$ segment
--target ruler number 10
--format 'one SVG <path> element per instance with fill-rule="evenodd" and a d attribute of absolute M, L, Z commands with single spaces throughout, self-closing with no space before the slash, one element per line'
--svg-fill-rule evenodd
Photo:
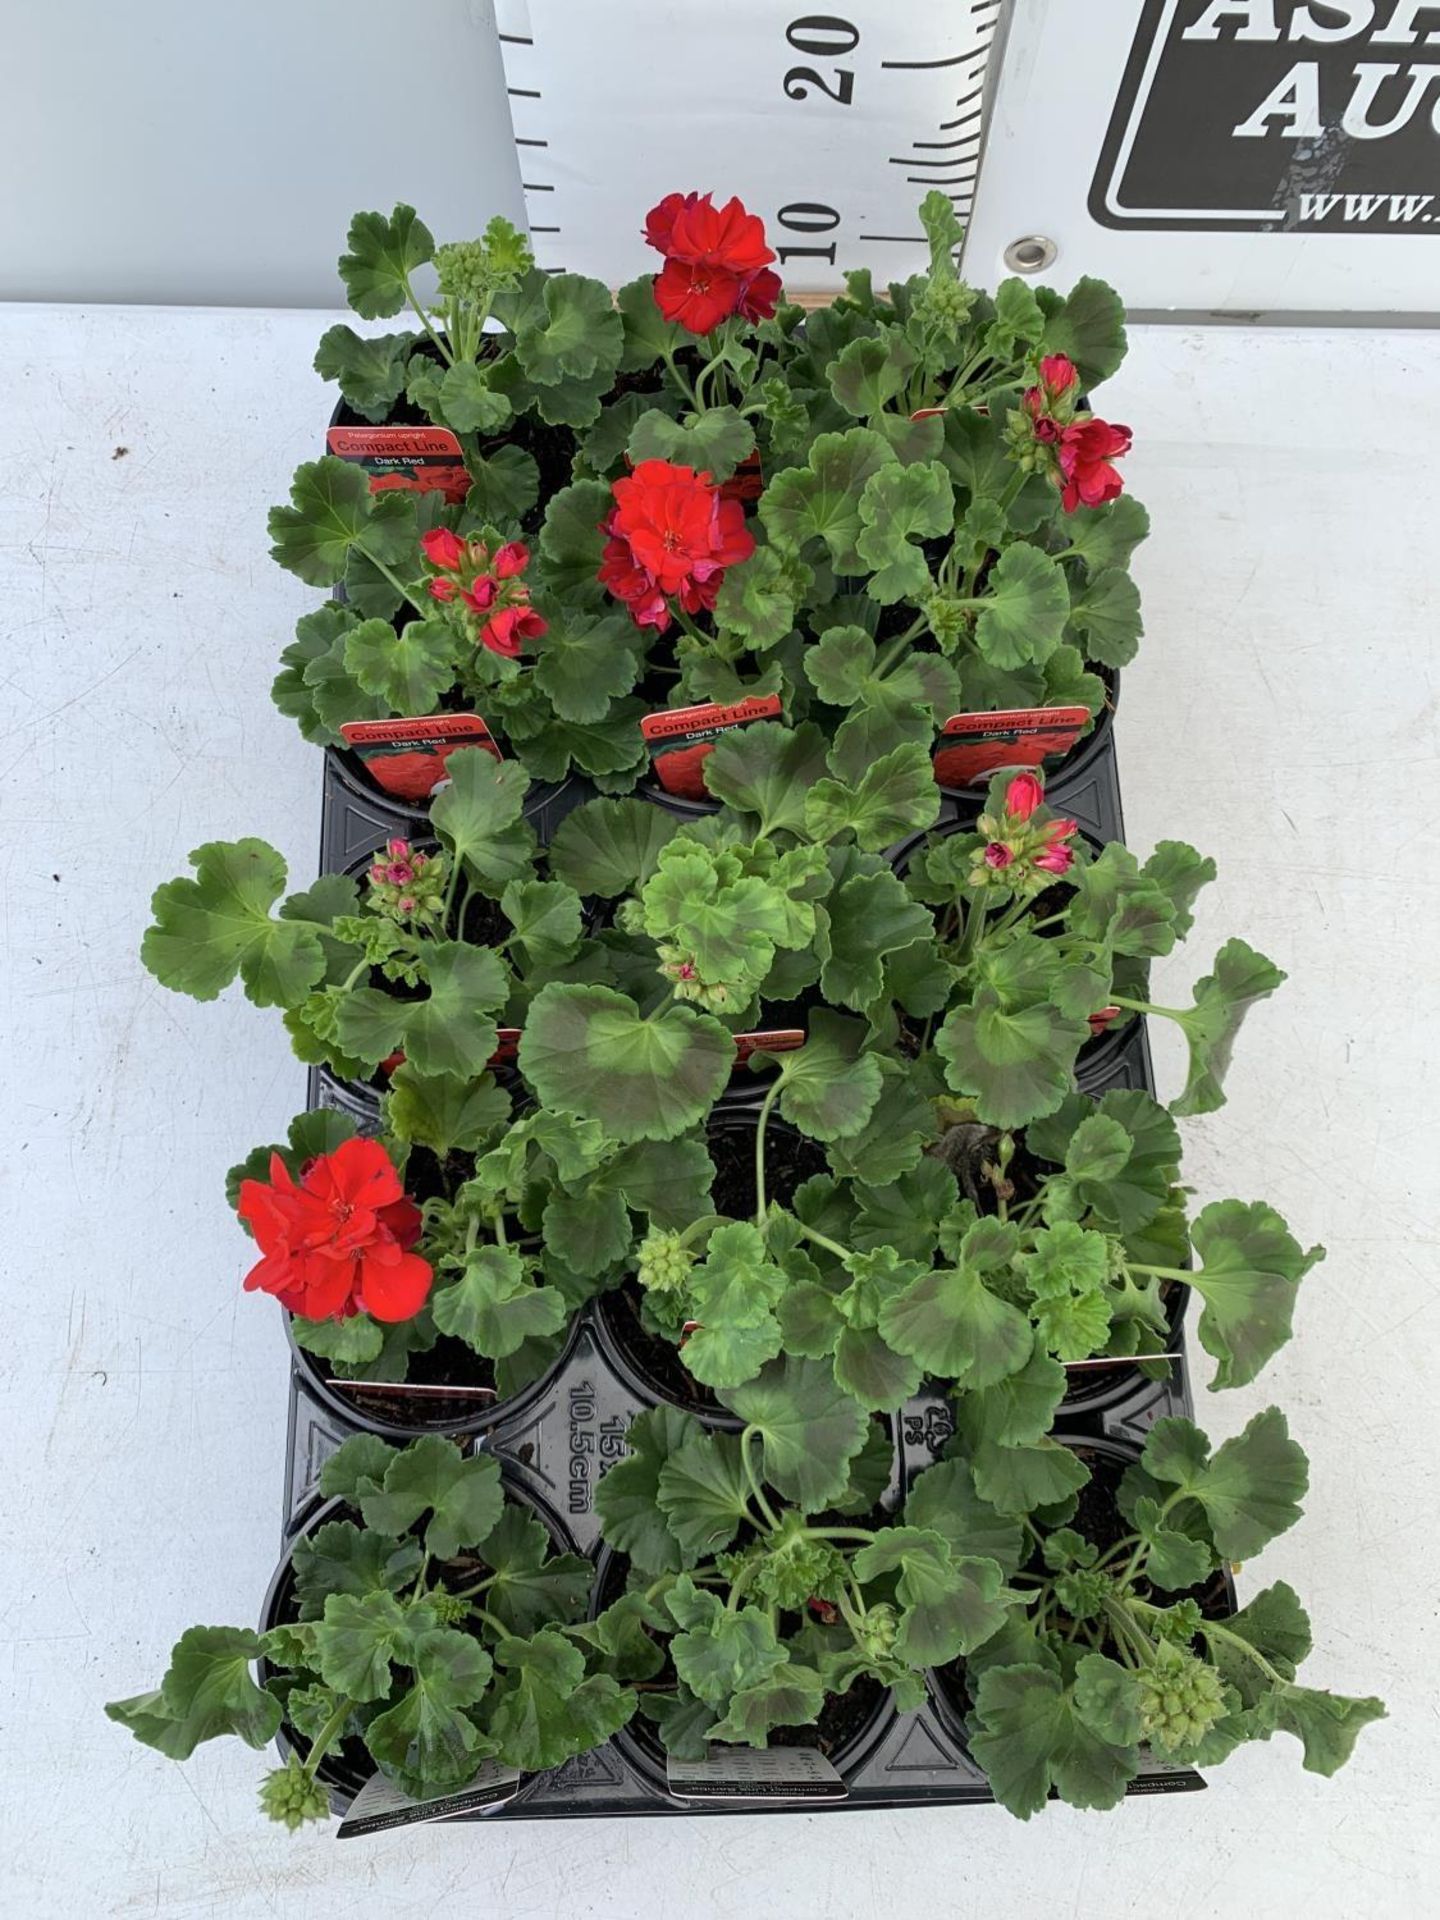
<path fill-rule="evenodd" d="M 860 39 L 859 30 L 850 22 L 835 15 L 806 15 L 792 22 L 785 32 L 790 47 L 818 58 L 835 58 L 854 51 Z M 813 88 L 837 104 L 853 105 L 854 70 L 837 66 L 832 69 L 832 84 L 814 67 L 795 66 L 784 75 L 784 94 L 792 100 L 809 100 Z M 777 223 L 797 233 L 820 234 L 838 227 L 841 217 L 835 209 L 819 203 L 797 201 L 778 210 Z M 836 241 L 827 244 L 780 246 L 776 251 L 782 264 L 799 257 L 820 258 L 835 265 Z"/>

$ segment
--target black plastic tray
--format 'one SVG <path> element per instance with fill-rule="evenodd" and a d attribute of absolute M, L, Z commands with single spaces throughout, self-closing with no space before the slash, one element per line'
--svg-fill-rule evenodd
<path fill-rule="evenodd" d="M 516 1490 L 545 1515 L 562 1546 L 600 1558 L 605 1552 L 594 1510 L 594 1488 L 610 1462 L 623 1456 L 629 1421 L 657 1400 L 627 1359 L 602 1301 L 578 1314 L 564 1351 L 549 1373 L 513 1400 L 480 1407 L 466 1423 L 463 1445 L 493 1452 Z M 985 1777 L 968 1757 L 957 1710 L 937 1681 L 925 1706 L 904 1716 L 884 1709 L 842 1760 L 849 1799 L 813 1811 L 977 1804 L 992 1800 Z M 471 1817 L 491 1819 L 696 1814 L 666 1793 L 662 1767 L 629 1730 L 556 1770 L 528 1778 L 514 1800 Z M 1081 1444 L 1135 1451 L 1157 1418 L 1194 1411 L 1184 1365 L 1183 1299 L 1178 1302 L 1170 1348 L 1178 1356 L 1157 1381 L 1130 1365 L 1074 1370 L 1060 1436 Z M 291 1367 L 282 1549 L 318 1511 L 318 1476 L 326 1458 L 354 1431 L 383 1429 L 344 1408 L 344 1395 L 319 1390 L 308 1360 L 296 1356 Z M 426 812 L 379 797 L 339 754 L 326 752 L 322 870 L 343 870 L 390 836 L 429 837 Z M 1108 725 L 1071 771 L 1051 781 L 1047 798 L 1099 840 L 1124 838 L 1112 733 Z M 887 1501 L 898 1508 L 912 1479 L 940 1456 L 952 1429 L 950 1407 L 940 1394 L 921 1392 L 894 1419 L 895 1455 Z M 1119 1086 L 1154 1088 L 1145 1024 L 1138 1022 L 1092 1049 L 1081 1079 L 1088 1092 Z M 309 1104 L 349 1110 L 363 1131 L 378 1119 L 376 1096 L 312 1068 Z M 584 782 L 537 791 L 531 816 L 543 839 L 587 791 Z M 1193 1790 L 1205 1784 L 1198 1772 L 1152 1763 L 1131 1786 L 1130 1794 Z M 943 818 L 953 820 L 979 808 L 983 794 L 947 793 Z M 746 1802 L 705 1808 L 704 1813 L 799 1811 L 795 1804 Z M 331 1797 L 339 1811 L 351 1796 L 335 1786 Z"/>

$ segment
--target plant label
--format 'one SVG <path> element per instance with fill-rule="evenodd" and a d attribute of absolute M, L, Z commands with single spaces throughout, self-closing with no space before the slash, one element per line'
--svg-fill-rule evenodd
<path fill-rule="evenodd" d="M 359 1792 L 338 1827 L 336 1839 L 355 1837 L 417 1823 L 435 1821 L 494 1810 L 515 1798 L 522 1777 L 520 1771 L 488 1760 L 464 1789 L 420 1800 L 410 1798 L 377 1771 Z"/>
<path fill-rule="evenodd" d="M 1151 1769 L 1130 1782 L 1126 1789 L 1126 1797 L 1133 1797 L 1205 1790 L 1209 1783 L 1193 1768 L 1179 1767 L 1166 1767 Z"/>
<path fill-rule="evenodd" d="M 472 484 L 459 441 L 451 430 L 432 427 L 380 426 L 372 427 L 330 427 L 327 432 L 327 453 L 363 467 L 370 476 L 371 491 L 441 492 L 450 504 L 462 504 Z"/>
<path fill-rule="evenodd" d="M 932 753 L 938 783 L 947 788 L 970 786 L 999 769 L 1036 767 L 1046 758 L 1068 752 L 1091 719 L 1088 709 L 1076 705 L 1043 708 L 955 714 L 944 722 Z"/>
<path fill-rule="evenodd" d="M 702 1806 L 754 1801 L 767 1803 L 830 1804 L 846 1801 L 849 1788 L 826 1756 L 814 1748 L 804 1747 L 759 1750 L 712 1743 L 703 1761 L 685 1762 L 671 1758 L 667 1763 L 667 1779 L 670 1796 L 686 1805 Z"/>
<path fill-rule="evenodd" d="M 731 477 L 720 485 L 718 491 L 721 498 L 749 502 L 759 498 L 764 488 L 764 480 L 758 448 L 741 462 Z"/>
<path fill-rule="evenodd" d="M 445 760 L 458 747 L 481 747 L 498 759 L 504 756 L 484 720 L 478 714 L 440 714 L 428 716 L 344 723 L 340 731 L 347 745 L 354 750 L 377 785 L 388 794 L 413 802 L 427 800 L 446 779 Z"/>
<path fill-rule="evenodd" d="M 756 720 L 778 718 L 782 712 L 779 695 L 755 696 L 730 705 L 707 703 L 689 707 L 660 709 L 641 717 L 640 730 L 648 748 L 655 776 L 665 791 L 677 797 L 703 801 L 710 799 L 702 777 L 702 764 L 720 735 L 730 729 Z"/>
<path fill-rule="evenodd" d="M 798 1050 L 806 1043 L 807 1035 L 804 1029 L 778 1029 L 739 1033 L 734 1036 L 737 1055 L 737 1064 L 742 1064 L 759 1052 L 780 1053 Z"/>

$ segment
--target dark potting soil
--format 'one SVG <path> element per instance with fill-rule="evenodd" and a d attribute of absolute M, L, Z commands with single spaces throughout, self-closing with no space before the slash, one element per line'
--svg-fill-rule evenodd
<path fill-rule="evenodd" d="M 732 1219 L 754 1218 L 757 1199 L 755 1180 L 755 1125 L 752 1116 L 716 1119 L 708 1132 L 707 1145 L 717 1171 L 712 1191 L 714 1211 Z M 766 1127 L 765 1174 L 767 1199 L 788 1206 L 799 1186 L 810 1177 L 830 1171 L 823 1147 L 772 1116 Z"/>
<path fill-rule="evenodd" d="M 458 1339 L 442 1335 L 430 1349 L 408 1354 L 405 1383 L 367 1382 L 343 1378 L 334 1372 L 329 1362 L 313 1354 L 302 1353 L 303 1362 L 360 1413 L 371 1419 L 396 1424 L 446 1431 L 462 1425 L 484 1411 L 496 1399 L 494 1366 Z M 408 1387 L 488 1389 L 488 1400 L 477 1393 L 409 1392 Z"/>
<path fill-rule="evenodd" d="M 636 1368 L 660 1397 L 693 1412 L 713 1417 L 724 1412 L 711 1389 L 696 1380 L 684 1364 L 679 1347 L 673 1341 L 645 1327 L 641 1312 L 642 1290 L 634 1277 L 626 1279 L 619 1288 L 604 1296 L 601 1308 L 610 1330 Z"/>

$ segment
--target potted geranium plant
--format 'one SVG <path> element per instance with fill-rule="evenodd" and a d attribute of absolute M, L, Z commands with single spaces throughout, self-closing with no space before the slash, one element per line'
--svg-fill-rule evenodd
<path fill-rule="evenodd" d="M 202 1741 L 233 1734 L 258 1749 L 280 1735 L 287 1757 L 260 1787 L 263 1811 L 292 1830 L 329 1814 L 332 1791 L 344 1802 L 377 1770 L 405 1794 L 423 1800 L 464 1788 L 488 1759 L 527 1772 L 548 1769 L 604 1741 L 630 1718 L 637 1696 L 615 1676 L 634 1664 L 632 1609 L 622 1604 L 598 1621 L 585 1620 L 593 1570 L 585 1558 L 557 1550 L 553 1524 L 507 1493 L 497 1461 L 483 1454 L 467 1456 L 441 1436 L 425 1436 L 400 1451 L 364 1434 L 347 1441 L 321 1469 L 323 1504 L 297 1538 L 274 1586 L 262 1630 L 196 1626 L 180 1637 L 159 1688 L 107 1706 L 108 1715 L 171 1759 L 184 1760 Z"/>

